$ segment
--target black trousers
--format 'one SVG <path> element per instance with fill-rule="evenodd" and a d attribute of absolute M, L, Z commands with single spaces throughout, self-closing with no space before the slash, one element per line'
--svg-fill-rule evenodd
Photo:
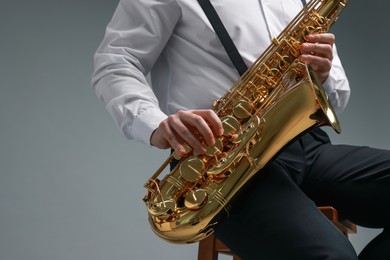
<path fill-rule="evenodd" d="M 316 129 L 290 144 L 248 183 L 233 200 L 230 216 L 218 225 L 214 234 L 244 260 L 260 259 L 271 260 L 337 259 L 342 260 L 357 259 L 390 260 L 390 151 L 346 145 L 333 145 L 324 131 Z M 318 209 L 319 205 L 332 205 L 342 214 L 357 224 L 366 227 L 384 228 L 383 232 L 368 244 L 358 258 L 354 249 L 348 240 Z"/>

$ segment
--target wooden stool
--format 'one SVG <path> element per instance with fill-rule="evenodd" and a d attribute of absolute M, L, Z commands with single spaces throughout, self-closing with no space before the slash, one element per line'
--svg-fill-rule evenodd
<path fill-rule="evenodd" d="M 233 256 L 233 260 L 239 260 L 241 259 L 237 256 L 226 246 L 212 234 L 199 242 L 198 255 L 198 260 L 218 260 L 218 254 L 220 253 Z M 339 228 L 341 232 L 347 236 L 350 233 L 356 233 L 356 225 L 345 219 L 339 217 L 338 213 L 336 209 L 330 206 L 324 206 L 319 208 L 324 215 L 329 219 Z"/>

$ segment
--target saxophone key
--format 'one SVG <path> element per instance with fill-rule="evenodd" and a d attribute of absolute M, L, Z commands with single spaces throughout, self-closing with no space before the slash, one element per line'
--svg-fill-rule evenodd
<path fill-rule="evenodd" d="M 225 136 L 229 136 L 236 132 L 239 129 L 240 125 L 239 121 L 233 116 L 229 115 L 224 117 L 221 120 L 224 131 L 223 134 Z"/>
<path fill-rule="evenodd" d="M 183 179 L 189 182 L 193 183 L 198 181 L 202 178 L 204 170 L 205 170 L 205 166 L 204 162 L 200 159 L 194 156 L 188 158 L 181 164 L 180 169 L 180 174 Z"/>
<path fill-rule="evenodd" d="M 240 100 L 235 103 L 233 110 L 234 115 L 238 118 L 243 119 L 250 117 L 252 114 L 252 108 L 250 104 L 246 101 L 244 100 Z"/>
<path fill-rule="evenodd" d="M 206 155 L 209 156 L 215 156 L 221 153 L 223 149 L 223 144 L 221 139 L 216 137 L 214 146 L 210 147 L 209 146 L 206 150 Z"/>
<path fill-rule="evenodd" d="M 169 199 L 167 200 L 151 202 L 147 208 L 150 215 L 157 217 L 161 220 L 165 220 L 172 217 L 172 216 L 176 211 L 176 203 L 173 199 Z"/>
<path fill-rule="evenodd" d="M 208 196 L 207 192 L 203 189 L 195 189 L 197 190 L 192 190 L 187 193 L 185 197 L 184 204 L 187 209 L 192 210 L 197 210 L 203 207 L 207 201 Z"/>

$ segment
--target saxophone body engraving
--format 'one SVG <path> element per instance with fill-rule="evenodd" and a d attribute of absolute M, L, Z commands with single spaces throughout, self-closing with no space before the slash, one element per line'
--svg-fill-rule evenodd
<path fill-rule="evenodd" d="M 327 32 L 349 0 L 312 0 L 290 23 L 265 51 L 227 93 L 213 104 L 213 109 L 220 118 L 224 129 L 223 137 L 218 138 L 214 147 L 209 148 L 205 155 L 196 155 L 191 151 L 179 161 L 176 167 L 161 180 L 157 178 L 176 156 L 174 152 L 146 183 L 145 187 L 148 191 L 144 199 L 148 210 L 149 222 L 153 230 L 159 237 L 174 243 L 189 243 L 199 241 L 212 233 L 215 225 L 224 217 L 229 214 L 229 203 L 237 192 L 276 154 L 293 139 L 305 132 L 319 126 L 328 125 L 340 132 L 339 123 L 327 96 L 320 83 L 309 67 L 299 61 L 300 45 L 308 34 Z"/>

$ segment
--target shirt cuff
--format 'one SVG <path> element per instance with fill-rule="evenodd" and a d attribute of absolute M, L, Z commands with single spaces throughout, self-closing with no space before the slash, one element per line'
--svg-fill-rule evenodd
<path fill-rule="evenodd" d="M 133 123 L 131 131 L 131 136 L 135 139 L 139 140 L 144 143 L 150 147 L 151 146 L 150 141 L 151 136 L 154 130 L 157 129 L 160 123 L 167 118 L 167 115 L 162 112 L 161 110 L 152 108 L 151 109 L 147 109 L 142 112 L 136 116 Z"/>

